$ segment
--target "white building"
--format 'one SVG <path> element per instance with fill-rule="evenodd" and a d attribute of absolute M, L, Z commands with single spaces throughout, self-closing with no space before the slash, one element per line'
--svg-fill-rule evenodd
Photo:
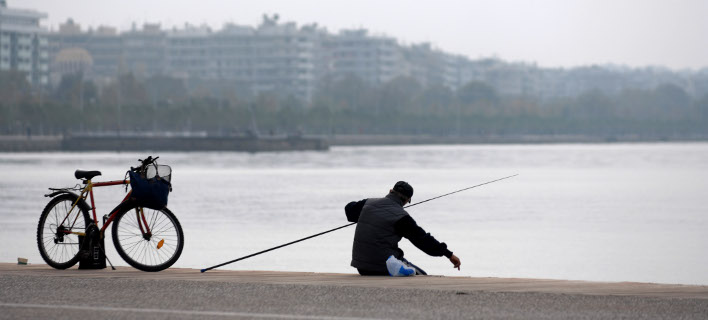
<path fill-rule="evenodd" d="M 211 59 L 215 64 L 212 76 L 219 79 L 230 79 L 249 84 L 250 88 L 254 93 L 265 92 L 277 92 L 295 96 L 305 100 L 310 100 L 313 91 L 314 75 L 313 53 L 315 46 L 315 32 L 305 27 L 299 28 L 293 23 L 278 24 L 276 19 L 264 18 L 263 23 L 257 29 L 233 25 L 224 27 L 221 31 L 213 35 L 210 49 Z"/>
<path fill-rule="evenodd" d="M 355 75 L 368 83 L 377 86 L 386 83 L 394 78 L 405 74 L 403 59 L 399 46 L 394 38 L 371 36 L 367 35 L 367 30 L 363 29 L 356 30 L 343 30 L 337 35 L 329 38 L 324 45 L 325 49 L 329 51 L 330 67 L 329 72 L 336 75 Z"/>
<path fill-rule="evenodd" d="M 294 23 L 277 24 L 277 18 L 264 17 L 263 23 L 257 28 L 234 25 L 227 25 L 221 30 L 213 32 L 205 27 L 188 27 L 170 32 L 167 37 L 168 68 L 170 74 L 187 79 L 192 78 L 207 80 L 226 81 L 237 84 L 254 95 L 263 92 L 276 92 L 309 101 L 314 91 L 314 79 L 315 75 L 314 58 L 317 30 L 309 27 L 298 28 Z"/>
<path fill-rule="evenodd" d="M 206 79 L 211 78 L 210 66 L 213 62 L 209 58 L 209 52 L 212 32 L 208 27 L 204 26 L 198 27 L 186 25 L 184 29 L 176 30 L 169 33 L 167 37 L 167 66 L 170 73 L 175 76 L 182 78 L 191 78 Z"/>
<path fill-rule="evenodd" d="M 48 84 L 48 61 L 46 29 L 40 26 L 40 20 L 47 17 L 47 15 L 33 10 L 15 9 L 8 8 L 4 0 L 0 0 L 0 70 L 12 70 L 26 73 L 28 81 L 35 86 Z"/>
<path fill-rule="evenodd" d="M 167 39 L 166 32 L 162 30 L 160 24 L 155 24 L 145 23 L 141 29 L 137 29 L 134 24 L 131 31 L 122 33 L 121 36 L 122 43 L 121 70 L 123 73 L 130 72 L 138 77 L 147 77 L 160 74 L 165 74 L 167 70 L 166 52 L 167 48 Z"/>

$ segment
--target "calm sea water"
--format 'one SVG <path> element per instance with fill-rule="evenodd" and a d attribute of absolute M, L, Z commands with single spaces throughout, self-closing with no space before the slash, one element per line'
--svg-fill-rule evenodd
<path fill-rule="evenodd" d="M 204 268 L 348 223 L 342 209 L 348 201 L 385 195 L 397 180 L 408 180 L 415 188 L 414 202 L 512 174 L 520 176 L 419 205 L 408 211 L 420 224 L 462 259 L 462 271 L 454 270 L 447 259 L 426 256 L 404 239 L 401 243 L 407 258 L 432 274 L 484 277 L 518 277 L 607 281 L 633 281 L 708 285 L 708 144 L 702 143 L 683 144 L 513 145 L 443 146 L 336 147 L 327 152 L 250 153 L 159 153 L 162 163 L 172 165 L 174 190 L 169 205 L 184 227 L 186 242 L 184 252 L 175 267 Z M 105 180 L 122 179 L 127 169 L 148 153 L 0 153 L 0 262 L 15 262 L 17 257 L 28 257 L 31 263 L 43 263 L 36 247 L 36 224 L 46 201 L 47 188 L 74 186 L 74 169 L 101 170 Z M 354 226 L 224 267 L 239 270 L 277 270 L 355 273 L 349 265 Z M 96 188 L 98 214 L 105 214 L 125 193 L 122 187 Z M 126 265 L 108 243 L 108 255 L 116 265 Z"/>

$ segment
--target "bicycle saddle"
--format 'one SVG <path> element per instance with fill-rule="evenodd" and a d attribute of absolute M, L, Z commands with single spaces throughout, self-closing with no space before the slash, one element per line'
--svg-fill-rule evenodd
<path fill-rule="evenodd" d="M 89 180 L 96 176 L 100 176 L 102 172 L 98 171 L 90 171 L 76 170 L 75 173 L 75 177 L 78 179 L 85 179 Z"/>

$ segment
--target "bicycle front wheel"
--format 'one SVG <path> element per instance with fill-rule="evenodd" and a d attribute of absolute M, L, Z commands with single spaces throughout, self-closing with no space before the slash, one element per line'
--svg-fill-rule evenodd
<path fill-rule="evenodd" d="M 118 212 L 112 227 L 112 236 L 115 247 L 118 253 L 128 264 L 142 271 L 155 272 L 168 268 L 176 262 L 182 253 L 184 242 L 183 232 L 180 223 L 171 211 L 167 208 L 156 210 L 130 205 Z"/>

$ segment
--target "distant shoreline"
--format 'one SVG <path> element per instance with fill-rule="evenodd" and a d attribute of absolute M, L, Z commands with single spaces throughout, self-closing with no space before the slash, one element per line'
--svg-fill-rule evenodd
<path fill-rule="evenodd" d="M 290 136 L 268 136 L 264 137 L 246 136 L 196 136 L 136 135 L 125 135 L 41 136 L 0 136 L 0 152 L 34 152 L 63 151 L 71 152 L 110 151 L 193 151 L 230 151 L 253 152 L 292 151 L 311 150 L 324 151 L 330 149 L 326 139 L 314 137 Z"/>
<path fill-rule="evenodd" d="M 330 145 L 337 146 L 395 145 L 414 145 L 431 144 L 435 145 L 448 144 L 532 144 L 601 143 L 670 142 L 708 142 L 708 136 L 698 135 L 655 136 L 639 135 L 614 135 L 602 136 L 561 134 L 563 135 L 488 135 L 466 136 L 443 136 L 421 135 L 336 135 L 327 137 Z"/>
<path fill-rule="evenodd" d="M 395 145 L 465 145 L 488 144 L 570 144 L 681 142 L 708 142 L 708 136 L 698 135 L 651 136 L 647 135 L 610 135 L 604 136 L 563 134 L 559 135 L 491 135 L 457 136 L 373 134 L 359 134 L 357 135 L 329 135 L 257 137 L 217 137 L 189 136 L 177 137 L 155 136 L 92 136 L 66 137 L 57 135 L 47 136 L 0 136 L 0 152 L 43 152 L 66 151 L 225 151 L 257 152 L 327 150 L 331 146 L 372 146 Z"/>

